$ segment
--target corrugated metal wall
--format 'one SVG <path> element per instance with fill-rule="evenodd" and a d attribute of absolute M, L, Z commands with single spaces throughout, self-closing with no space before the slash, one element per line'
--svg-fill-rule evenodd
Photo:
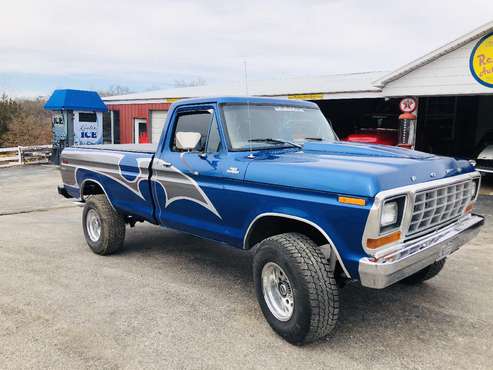
<path fill-rule="evenodd" d="M 108 109 L 112 111 L 119 111 L 120 117 L 120 141 L 122 144 L 129 143 L 133 143 L 134 127 L 134 118 L 140 118 L 147 120 L 147 128 L 149 139 L 152 135 L 152 131 L 150 123 L 150 112 L 154 110 L 157 111 L 167 111 L 171 104 L 169 103 L 152 103 L 148 104 L 108 104 Z"/>

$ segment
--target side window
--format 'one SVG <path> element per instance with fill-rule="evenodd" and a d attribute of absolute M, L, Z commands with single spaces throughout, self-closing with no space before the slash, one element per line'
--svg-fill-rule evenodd
<path fill-rule="evenodd" d="M 219 151 L 220 149 L 221 141 L 217 123 L 217 122 L 214 116 L 213 118 L 210 129 L 209 136 L 207 143 L 207 148 L 206 152 L 209 153 L 215 153 Z"/>
<path fill-rule="evenodd" d="M 196 146 L 195 151 L 204 151 L 207 140 L 207 137 L 212 118 L 212 113 L 203 111 L 201 112 L 185 113 L 178 116 L 174 131 L 172 147 L 172 151 L 180 151 L 176 147 L 176 132 L 197 132 L 201 134 L 201 139 L 198 145 Z"/>

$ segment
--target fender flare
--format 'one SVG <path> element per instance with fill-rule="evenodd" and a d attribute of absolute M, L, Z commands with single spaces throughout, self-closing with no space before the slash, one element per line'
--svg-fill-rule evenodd
<path fill-rule="evenodd" d="M 308 220 L 304 218 L 287 214 L 272 212 L 266 212 L 258 215 L 251 221 L 244 235 L 243 242 L 243 249 L 247 249 L 247 244 L 249 235 L 252 228 L 255 224 L 259 220 L 264 217 L 276 217 L 290 219 L 302 222 L 313 227 L 319 231 L 327 241 L 335 255 L 341 267 L 347 278 L 351 279 L 351 276 L 344 263 L 334 243 L 327 233 L 317 224 L 312 221 Z"/>

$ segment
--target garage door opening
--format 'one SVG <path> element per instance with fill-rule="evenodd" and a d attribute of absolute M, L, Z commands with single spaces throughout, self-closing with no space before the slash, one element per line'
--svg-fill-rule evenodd
<path fill-rule="evenodd" d="M 320 108 L 327 119 L 331 122 L 333 127 L 340 139 L 346 139 L 350 134 L 366 135 L 376 137 L 383 143 L 389 145 L 396 145 L 399 123 L 398 117 L 400 113 L 399 106 L 400 99 L 388 99 L 379 98 L 375 99 L 352 99 L 330 100 L 314 101 Z"/>

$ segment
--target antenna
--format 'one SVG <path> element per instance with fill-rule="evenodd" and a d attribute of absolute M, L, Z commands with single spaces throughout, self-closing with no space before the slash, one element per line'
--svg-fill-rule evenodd
<path fill-rule="evenodd" d="M 245 90 L 247 98 L 247 116 L 249 128 L 249 152 L 250 152 L 247 158 L 252 159 L 256 157 L 253 155 L 252 140 L 251 142 L 252 136 L 252 129 L 251 125 L 250 106 L 249 95 L 248 84 L 247 63 L 246 59 L 245 61 L 244 59 L 244 70 Z"/>

